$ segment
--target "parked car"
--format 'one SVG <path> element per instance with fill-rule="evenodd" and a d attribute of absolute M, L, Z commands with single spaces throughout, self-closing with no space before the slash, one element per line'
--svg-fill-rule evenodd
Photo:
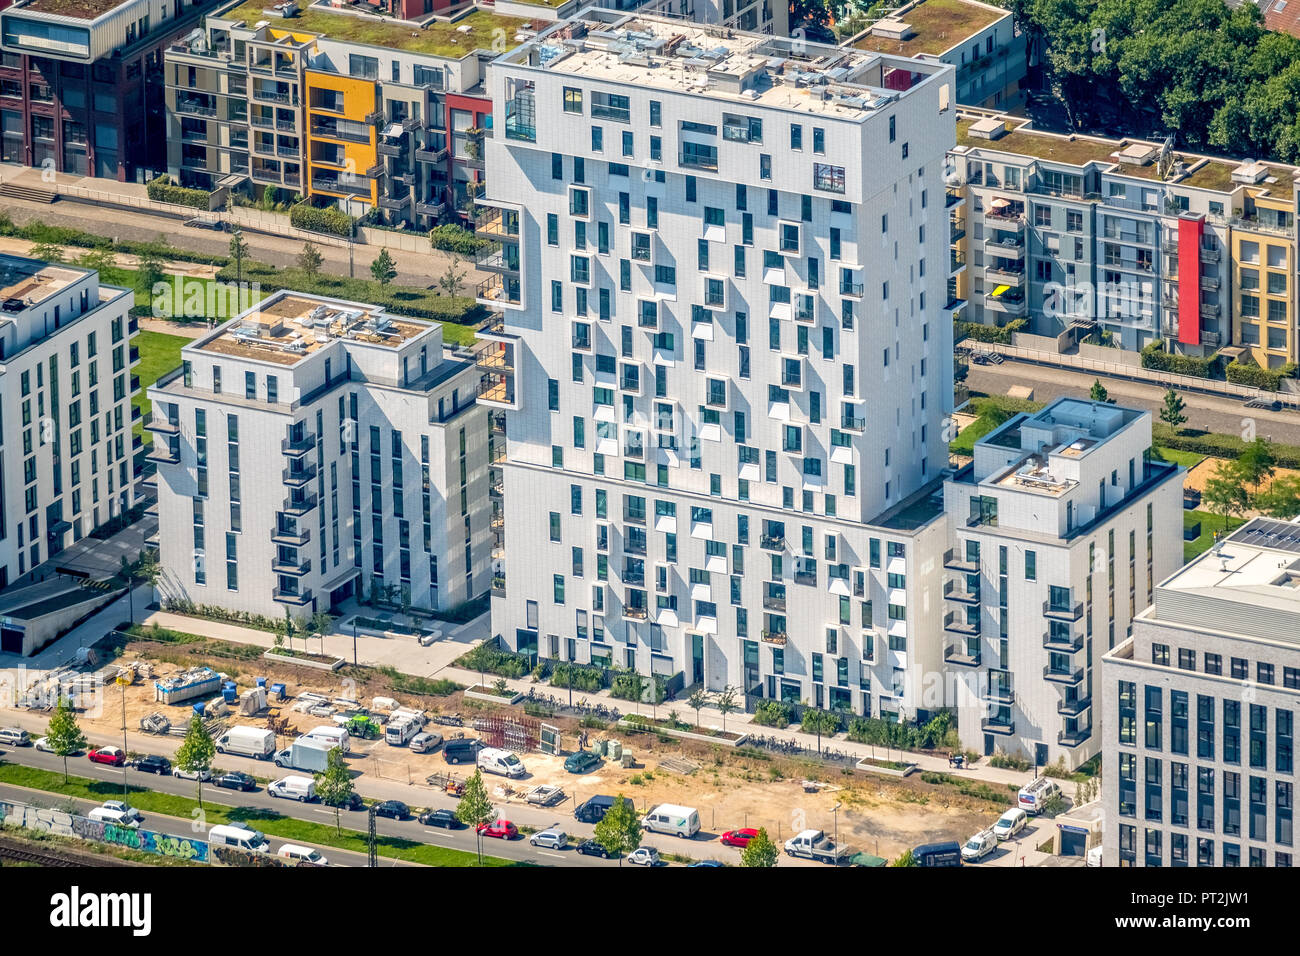
<path fill-rule="evenodd" d="M 31 742 L 30 734 L 26 731 L 17 727 L 0 728 L 0 743 L 21 747 L 29 745 Z"/>
<path fill-rule="evenodd" d="M 420 824 L 450 829 L 459 829 L 465 826 L 459 819 L 454 812 L 448 809 L 437 809 L 420 814 L 417 819 Z"/>
<path fill-rule="evenodd" d="M 172 769 L 171 761 L 164 757 L 156 755 L 144 755 L 135 762 L 135 768 L 141 772 L 155 773 L 161 776 L 170 774 Z"/>
<path fill-rule="evenodd" d="M 723 845 L 744 849 L 753 838 L 757 836 L 758 830 L 755 828 L 744 828 L 725 832 L 719 839 Z"/>
<path fill-rule="evenodd" d="M 88 759 L 92 762 L 106 764 L 114 766 L 122 766 L 125 762 L 125 755 L 121 748 L 106 746 L 91 749 L 88 754 Z"/>
<path fill-rule="evenodd" d="M 144 816 L 139 810 L 120 800 L 109 800 L 103 802 L 99 809 L 111 811 L 120 814 L 126 819 L 135 821 L 137 825 L 143 822 Z"/>
<path fill-rule="evenodd" d="M 565 849 L 568 845 L 568 835 L 563 829 L 556 825 L 532 835 L 529 839 L 530 845 L 557 849 Z"/>
<path fill-rule="evenodd" d="M 54 752 L 53 748 L 49 742 L 49 736 L 43 736 L 34 740 L 34 745 L 36 750 L 41 752 L 52 753 Z"/>
<path fill-rule="evenodd" d="M 964 844 L 961 850 L 961 859 L 968 862 L 978 862 L 997 848 L 998 840 L 991 828 L 974 835 Z"/>
<path fill-rule="evenodd" d="M 385 817 L 397 820 L 405 820 L 410 818 L 411 814 L 408 805 L 398 800 L 386 800 L 377 805 L 375 809 L 376 816 Z"/>
<path fill-rule="evenodd" d="M 324 802 L 326 806 L 338 806 L 342 809 L 346 810 L 353 811 L 365 808 L 365 803 L 362 797 L 354 791 L 348 794 L 341 802 L 333 803 L 326 801 Z"/>
<path fill-rule="evenodd" d="M 706 860 L 697 861 L 688 865 L 690 867 L 724 867 L 725 863 L 715 860 L 710 859 Z"/>
<path fill-rule="evenodd" d="M 305 864 L 319 866 L 328 866 L 328 860 L 317 850 L 307 847 L 294 844 L 283 844 L 279 849 L 276 855 L 280 858 L 292 861 L 300 865 Z"/>
<path fill-rule="evenodd" d="M 239 771 L 230 771 L 216 777 L 212 782 L 216 787 L 230 789 L 245 792 L 256 790 L 257 786 L 255 779 L 249 774 Z"/>
<path fill-rule="evenodd" d="M 574 810 L 574 817 L 580 822 L 593 824 L 600 821 L 615 804 L 615 797 L 607 795 L 594 795 Z"/>
<path fill-rule="evenodd" d="M 489 824 L 480 824 L 476 830 L 483 836 L 507 840 L 517 839 L 520 835 L 515 825 L 510 821 L 503 819 L 499 819 Z"/>
<path fill-rule="evenodd" d="M 1006 811 L 994 825 L 993 832 L 999 841 L 1010 839 L 1027 826 L 1027 815 L 1024 810 L 1014 807 Z"/>
<path fill-rule="evenodd" d="M 581 750 L 567 757 L 564 762 L 564 768 L 567 772 L 575 774 L 584 774 L 600 765 L 601 759 L 596 755 L 590 752 Z"/>
<path fill-rule="evenodd" d="M 937 843 L 921 845 L 913 849 L 913 859 L 916 866 L 932 868 L 945 867 L 958 867 L 962 866 L 961 845 L 954 841 L 946 841 Z"/>
<path fill-rule="evenodd" d="M 605 859 L 609 859 L 609 853 L 597 842 L 593 839 L 588 839 L 577 846 L 576 850 L 579 855 L 586 855 L 597 856 Z"/>
<path fill-rule="evenodd" d="M 632 852 L 627 859 L 629 864 L 649 866 L 658 866 L 661 862 L 658 850 L 653 847 L 647 846 L 641 846 Z"/>
<path fill-rule="evenodd" d="M 443 741 L 442 734 L 435 732 L 421 732 L 411 739 L 409 744 L 409 748 L 412 752 L 419 753 L 426 753 L 434 751 Z"/>
<path fill-rule="evenodd" d="M 171 772 L 174 777 L 194 781 L 201 781 L 208 782 L 211 778 L 211 773 L 209 769 L 191 770 L 184 770 L 178 766 L 174 766 Z"/>
<path fill-rule="evenodd" d="M 549 785 L 539 785 L 530 789 L 526 795 L 525 799 L 527 803 L 544 807 L 553 805 L 564 800 L 565 794 L 562 788 Z"/>
<path fill-rule="evenodd" d="M 443 748 L 443 755 L 446 762 L 453 765 L 465 762 L 472 763 L 476 761 L 478 753 L 482 746 L 479 740 L 472 738 L 455 738 L 447 741 Z"/>

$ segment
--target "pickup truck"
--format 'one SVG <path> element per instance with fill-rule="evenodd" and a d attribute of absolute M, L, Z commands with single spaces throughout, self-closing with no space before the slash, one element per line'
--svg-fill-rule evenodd
<path fill-rule="evenodd" d="M 810 859 L 835 865 L 846 864 L 854 854 L 852 847 L 838 846 L 819 830 L 805 830 L 785 842 L 785 851 L 788 856 Z"/>

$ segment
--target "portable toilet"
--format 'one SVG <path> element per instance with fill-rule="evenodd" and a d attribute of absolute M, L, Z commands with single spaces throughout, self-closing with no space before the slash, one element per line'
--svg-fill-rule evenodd
<path fill-rule="evenodd" d="M 606 751 L 608 758 L 612 761 L 620 761 L 622 752 L 622 742 L 616 739 L 611 739 L 607 742 Z"/>
<path fill-rule="evenodd" d="M 222 695 L 225 701 L 229 704 L 233 703 L 239 698 L 235 681 L 226 681 L 223 685 Z"/>
<path fill-rule="evenodd" d="M 286 684 L 282 682 L 276 682 L 271 685 L 270 692 L 272 697 L 278 700 L 284 700 L 287 695 L 286 692 Z"/>
<path fill-rule="evenodd" d="M 193 713 L 199 717 L 203 717 L 205 712 L 205 704 L 201 703 L 197 703 L 192 706 Z"/>
<path fill-rule="evenodd" d="M 256 677 L 256 686 L 260 688 L 266 688 L 267 679 L 264 677 Z"/>

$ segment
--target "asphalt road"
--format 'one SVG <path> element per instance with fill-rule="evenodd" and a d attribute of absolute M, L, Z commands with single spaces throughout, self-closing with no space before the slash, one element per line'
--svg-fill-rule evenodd
<path fill-rule="evenodd" d="M 1186 427 L 1233 435 L 1243 435 L 1252 424 L 1257 434 L 1278 442 L 1300 444 L 1300 413 L 1293 411 L 1272 411 L 1245 408 L 1240 400 L 1191 392 L 1179 392 L 1185 403 Z M 1000 365 L 971 365 L 966 385 L 973 391 L 991 394 L 1005 394 L 1012 386 L 1021 385 L 1033 388 L 1035 401 L 1047 402 L 1061 396 L 1088 397 L 1092 383 L 1100 377 L 1095 374 L 1006 360 Z M 1152 412 L 1156 424 L 1166 390 L 1159 386 L 1100 376 L 1111 399 Z"/>

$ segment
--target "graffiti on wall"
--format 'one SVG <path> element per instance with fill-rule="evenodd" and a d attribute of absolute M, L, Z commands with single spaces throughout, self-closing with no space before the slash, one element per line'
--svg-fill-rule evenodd
<path fill-rule="evenodd" d="M 199 863 L 209 862 L 209 847 L 206 841 L 199 840 L 93 820 L 61 810 L 35 807 L 22 804 L 0 802 L 0 822 L 55 834 L 73 837 L 89 841 L 115 845 L 155 855 Z"/>

